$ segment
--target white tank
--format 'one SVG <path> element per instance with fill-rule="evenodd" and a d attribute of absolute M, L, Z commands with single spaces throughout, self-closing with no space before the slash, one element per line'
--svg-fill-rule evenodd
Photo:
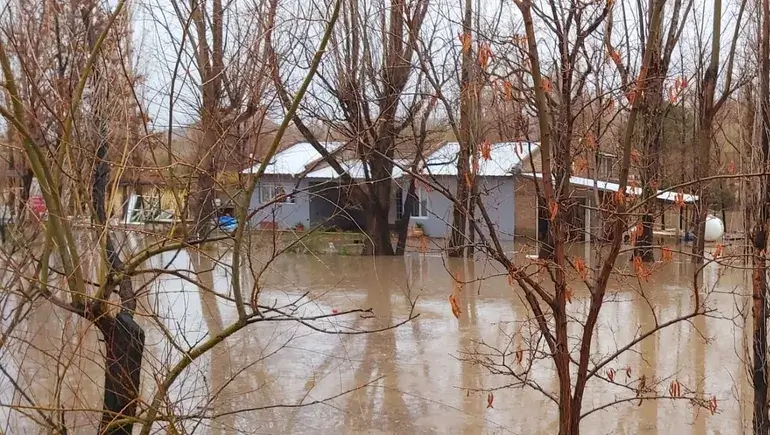
<path fill-rule="evenodd" d="M 724 226 L 723 222 L 719 218 L 709 214 L 706 219 L 704 239 L 708 242 L 713 242 L 721 239 L 724 234 Z"/>

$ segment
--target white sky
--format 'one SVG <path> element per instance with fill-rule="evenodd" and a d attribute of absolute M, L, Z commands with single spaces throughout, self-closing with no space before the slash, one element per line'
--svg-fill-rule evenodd
<path fill-rule="evenodd" d="M 188 39 L 182 49 L 181 26 L 169 0 L 133 0 L 134 38 L 138 66 L 147 79 L 144 97 L 156 128 L 165 128 L 171 122 L 175 125 L 188 124 L 196 118 L 198 78 Z M 283 48 L 290 46 L 297 59 L 294 63 L 299 64 L 294 70 L 282 70 L 283 77 L 294 78 L 302 76 L 310 55 L 318 44 L 323 25 L 318 16 L 331 12 L 330 5 L 320 12 L 313 2 L 302 0 L 292 0 L 282 4 L 276 37 Z M 423 31 L 426 40 L 430 40 L 434 48 L 434 62 L 445 69 L 445 79 L 455 78 L 459 44 L 457 37 L 460 27 L 462 0 L 434 0 L 431 5 Z M 691 13 L 680 45 L 675 52 L 671 68 L 672 75 L 692 76 L 695 72 L 696 35 L 700 34 L 706 40 L 704 49 L 709 50 L 712 3 L 694 0 L 694 9 Z M 519 14 L 511 1 L 482 1 L 483 11 L 480 21 L 483 32 L 507 42 L 512 34 L 521 32 Z M 254 15 L 248 11 L 258 0 L 233 0 L 230 13 L 226 18 L 232 28 L 253 25 Z M 635 1 L 616 0 L 614 39 L 620 38 L 623 26 L 621 11 L 624 6 L 629 27 L 635 32 L 638 15 Z M 732 36 L 734 19 L 738 6 L 736 1 L 723 1 L 723 49 L 722 64 L 726 63 L 726 56 Z M 317 80 L 306 101 L 308 106 L 323 107 L 330 115 L 339 109 L 328 104 L 332 100 Z M 552 55 L 554 44 L 548 32 L 540 32 L 539 46 L 543 60 Z M 171 79 L 176 68 L 179 77 L 174 85 L 174 114 L 169 115 Z M 321 69 L 323 76 L 332 77 L 331 55 L 327 55 Z M 604 50 L 598 45 L 605 29 L 602 25 L 596 32 L 597 53 Z M 449 79 L 444 92 L 451 93 L 457 84 Z M 631 43 L 632 55 L 638 57 L 639 43 Z M 739 48 L 739 62 L 751 54 Z M 743 20 L 751 19 L 754 14 L 747 11 Z M 744 32 L 750 32 L 753 26 L 744 24 Z M 372 0 L 359 0 L 361 4 L 370 4 Z M 288 80 L 290 87 L 297 80 Z M 234 34 L 228 42 L 232 45 Z M 179 2 L 184 5 L 190 2 Z"/>

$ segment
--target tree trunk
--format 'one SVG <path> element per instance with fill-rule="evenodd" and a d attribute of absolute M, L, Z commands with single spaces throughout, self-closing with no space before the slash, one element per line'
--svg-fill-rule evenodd
<path fill-rule="evenodd" d="M 125 420 L 131 417 L 135 417 L 139 394 L 140 378 L 145 336 L 142 328 L 134 320 L 129 312 L 120 312 L 116 317 L 102 316 L 97 322 L 97 326 L 103 335 L 106 346 L 106 360 L 103 414 L 98 434 L 110 435 L 131 435 L 133 427 L 133 421 L 127 421 L 109 427 L 110 423 L 116 420 Z"/>
<path fill-rule="evenodd" d="M 573 414 L 572 386 L 570 368 L 570 352 L 568 342 L 567 319 L 566 306 L 564 300 L 557 300 L 554 314 L 556 347 L 556 353 L 554 357 L 559 385 L 559 435 L 573 435 L 577 434 L 578 417 Z"/>
<path fill-rule="evenodd" d="M 366 222 L 366 233 L 367 235 L 363 252 L 363 255 L 383 255 L 385 256 L 394 255 L 387 216 L 383 216 L 375 210 L 370 209 L 367 213 Z"/>
<path fill-rule="evenodd" d="M 770 221 L 770 178 L 764 175 L 760 180 L 759 217 L 754 227 L 753 242 L 753 254 L 752 305 L 753 329 L 752 339 L 753 357 L 752 378 L 754 391 L 753 410 L 753 427 L 755 435 L 767 435 L 770 431 L 770 422 L 767 405 L 768 393 L 767 353 L 768 349 L 767 334 L 767 251 L 768 226 Z M 762 0 L 762 36 L 761 47 L 760 104 L 762 117 L 761 140 L 761 160 L 763 169 L 767 168 L 770 161 L 770 104 L 770 0 Z"/>
<path fill-rule="evenodd" d="M 86 315 L 90 315 L 103 336 L 106 348 L 105 359 L 105 379 L 103 401 L 103 413 L 99 433 L 109 435 L 131 435 L 134 423 L 130 419 L 136 416 L 136 409 L 139 399 L 140 374 L 144 347 L 144 330 L 133 320 L 133 312 L 137 306 L 131 278 L 127 276 L 118 281 L 119 294 L 121 301 L 121 311 L 117 316 L 113 317 L 97 308 L 90 309 Z M 97 222 L 103 228 L 98 228 L 100 234 L 104 234 L 106 255 L 111 276 L 121 271 L 123 267 L 114 237 L 108 226 L 106 209 L 109 178 L 108 150 L 109 146 L 106 122 L 100 120 L 99 125 L 101 136 L 96 153 L 96 162 L 92 178 L 92 200 Z M 110 427 L 114 420 L 130 420 Z M 101 307 L 100 301 L 95 301 L 92 307 Z M 96 119 L 100 118 L 97 108 Z M 110 297 L 109 292 L 104 297 Z"/>
<path fill-rule="evenodd" d="M 389 222 L 390 198 L 392 183 L 391 175 L 393 168 L 392 159 L 393 155 L 392 136 L 382 138 L 375 146 L 380 152 L 370 153 L 368 160 L 371 171 L 368 183 L 369 196 L 366 209 L 367 213 L 367 241 L 363 253 L 367 255 L 376 255 L 393 256 L 394 252 L 390 235 Z"/>
<path fill-rule="evenodd" d="M 408 233 L 408 229 L 411 215 L 415 203 L 416 189 L 415 178 L 410 178 L 410 180 L 406 196 L 403 199 L 402 216 L 397 223 L 397 231 L 398 237 L 395 255 L 399 256 L 403 256 L 405 252 Z"/>
<path fill-rule="evenodd" d="M 479 195 L 477 182 L 474 175 L 469 193 L 468 214 L 468 218 L 467 237 L 468 241 L 465 256 L 468 258 L 473 258 L 475 250 L 475 239 L 476 233 L 474 228 L 471 223 L 475 221 L 476 201 L 477 196 Z M 490 231 L 494 231 L 496 230 L 490 227 Z"/>
<path fill-rule="evenodd" d="M 702 261 L 705 249 L 705 228 L 709 205 L 710 196 L 707 188 L 703 188 L 703 184 L 700 180 L 707 177 L 710 169 L 709 160 L 711 149 L 711 119 L 705 119 L 701 121 L 701 126 L 698 135 L 698 149 L 695 160 L 696 176 L 700 186 L 698 199 L 694 221 L 695 230 L 692 248 L 692 258 L 694 262 Z"/>
<path fill-rule="evenodd" d="M 465 40 L 463 50 L 461 73 L 460 118 L 460 137 L 458 137 L 459 149 L 457 164 L 457 174 L 456 203 L 453 208 L 453 214 L 451 235 L 448 253 L 450 257 L 464 257 L 465 247 L 468 243 L 466 231 L 468 227 L 468 215 L 466 209 L 470 195 L 472 178 L 470 167 L 471 151 L 473 147 L 472 141 L 477 140 L 476 133 L 476 122 L 473 118 L 476 110 L 477 89 L 475 84 L 474 71 L 474 61 L 472 55 L 471 29 L 472 21 L 472 0 L 465 0 L 465 4 L 463 24 L 463 36 Z"/>
<path fill-rule="evenodd" d="M 217 158 L 218 136 L 214 121 L 208 116 L 204 116 L 202 123 L 204 127 L 204 139 L 202 144 L 198 146 L 200 158 L 198 164 L 204 169 L 197 173 L 196 187 L 197 192 L 191 197 L 190 209 L 194 223 L 194 227 L 192 236 L 201 239 L 209 236 L 215 216 L 214 202 L 216 194 L 215 183 L 218 169 Z"/>
<path fill-rule="evenodd" d="M 21 178 L 21 194 L 18 203 L 17 222 L 22 222 L 26 219 L 26 215 L 25 208 L 29 199 L 30 195 L 33 178 L 33 174 L 32 169 L 26 168 Z"/>
<path fill-rule="evenodd" d="M 708 189 L 704 187 L 703 179 L 709 175 L 710 165 L 712 133 L 714 116 L 717 109 L 715 102 L 715 94 L 720 62 L 719 60 L 720 52 L 722 0 L 714 0 L 713 7 L 711 58 L 702 80 L 699 105 L 699 126 L 697 138 L 695 158 L 695 170 L 699 188 L 699 211 L 696 222 L 696 232 L 693 244 L 692 258 L 693 262 L 702 261 L 705 247 L 705 225 L 710 203 Z M 731 62 L 728 62 L 728 68 L 732 67 Z"/>
<path fill-rule="evenodd" d="M 767 402 L 768 395 L 767 352 L 767 289 L 766 264 L 767 228 L 766 222 L 758 222 L 754 230 L 753 256 L 752 303 L 753 331 L 753 357 L 752 378 L 754 391 L 753 410 L 753 426 L 755 435 L 767 435 L 770 431 L 770 423 L 768 419 Z"/>
<path fill-rule="evenodd" d="M 648 82 L 649 89 L 644 94 L 644 105 L 645 119 L 642 157 L 641 180 L 644 198 L 656 197 L 657 189 L 652 187 L 660 180 L 660 164 L 662 136 L 663 114 L 663 77 L 668 65 L 662 65 L 660 55 L 660 41 L 653 44 L 656 50 L 652 55 L 653 60 L 648 77 L 651 78 Z M 645 262 L 655 262 L 653 247 L 653 230 L 654 216 L 657 208 L 656 198 L 644 204 L 642 212 L 642 232 L 636 236 L 633 256 L 641 258 Z"/>

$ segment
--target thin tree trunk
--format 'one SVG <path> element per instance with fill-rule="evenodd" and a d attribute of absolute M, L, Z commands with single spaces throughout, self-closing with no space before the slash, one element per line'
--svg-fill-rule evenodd
<path fill-rule="evenodd" d="M 99 433 L 107 435 L 131 435 L 139 397 L 140 376 L 144 346 L 144 330 L 133 320 L 133 313 L 136 307 L 135 293 L 130 277 L 124 277 L 118 283 L 121 302 L 121 312 L 115 317 L 97 310 L 90 310 L 97 327 L 103 335 L 106 347 L 105 360 L 105 374 L 102 417 Z M 97 222 L 101 226 L 100 233 L 104 234 L 106 255 L 111 276 L 119 272 L 123 267 L 113 233 L 108 228 L 106 205 L 110 170 L 108 156 L 109 142 L 106 122 L 100 119 L 98 107 L 95 116 L 99 125 L 101 137 L 96 153 L 96 162 L 92 179 L 92 200 Z M 120 424 L 110 425 L 115 420 L 123 420 Z"/>
<path fill-rule="evenodd" d="M 767 406 L 768 392 L 767 354 L 768 349 L 767 334 L 767 294 L 768 288 L 766 267 L 768 227 L 770 220 L 770 179 L 766 175 L 760 179 L 761 191 L 759 216 L 753 230 L 753 277 L 752 282 L 753 354 L 752 380 L 754 389 L 753 412 L 753 427 L 755 435 L 767 435 L 770 431 L 770 423 Z M 761 52 L 760 99 L 762 118 L 761 138 L 762 168 L 766 168 L 770 160 L 770 134 L 767 130 L 770 126 L 770 0 L 762 0 L 762 29 Z"/>
<path fill-rule="evenodd" d="M 198 238 L 208 237 L 213 225 L 215 214 L 214 203 L 216 194 L 215 181 L 219 169 L 217 160 L 219 144 L 218 129 L 212 114 L 207 113 L 202 116 L 203 141 L 197 145 L 199 153 L 199 164 L 202 169 L 197 174 L 195 195 L 191 195 L 191 204 L 190 208 L 194 225 L 192 236 Z M 204 106 L 204 111 L 215 111 L 211 102 L 208 107 Z"/>
<path fill-rule="evenodd" d="M 397 242 L 395 255 L 400 256 L 404 255 L 406 247 L 406 242 L 408 234 L 408 230 L 411 214 L 415 204 L 416 186 L 415 179 L 410 177 L 410 180 L 406 196 L 403 200 L 402 215 L 401 219 L 398 220 L 397 227 L 398 238 Z"/>
<path fill-rule="evenodd" d="M 468 244 L 467 235 L 468 221 L 467 206 L 470 195 L 471 183 L 470 161 L 471 157 L 472 141 L 476 140 L 474 133 L 474 123 L 472 119 L 475 109 L 474 101 L 477 97 L 473 71 L 474 65 L 472 54 L 471 32 L 472 22 L 472 0 L 465 0 L 465 7 L 463 23 L 463 34 L 464 42 L 461 72 L 460 123 L 459 151 L 457 163 L 457 171 L 456 204 L 462 205 L 453 207 L 453 222 L 448 253 L 449 257 L 462 257 L 465 251 L 464 246 Z"/>

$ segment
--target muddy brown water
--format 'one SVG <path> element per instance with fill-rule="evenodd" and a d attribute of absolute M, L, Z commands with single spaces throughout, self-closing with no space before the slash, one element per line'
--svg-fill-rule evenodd
<path fill-rule="evenodd" d="M 483 260 L 472 262 L 414 253 L 401 258 L 283 255 L 272 263 L 260 282 L 262 305 L 280 304 L 307 295 L 296 313 L 307 315 L 358 308 L 373 308 L 374 318 L 349 317 L 315 323 L 321 328 L 356 331 L 393 325 L 407 318 L 413 305 L 418 318 L 402 326 L 374 334 L 328 335 L 291 322 L 257 324 L 240 331 L 193 363 L 174 384 L 164 410 L 178 416 L 204 413 L 221 415 L 216 420 L 179 420 L 178 433 L 225 434 L 556 434 L 557 406 L 533 388 L 500 388 L 516 380 L 463 360 L 467 352 L 480 351 L 479 343 L 511 351 L 527 345 L 532 325 L 526 306 L 495 264 Z M 751 391 L 745 376 L 746 334 L 747 274 L 712 263 L 705 268 L 702 295 L 713 314 L 671 326 L 638 344 L 611 363 L 617 383 L 635 385 L 640 376 L 661 382 L 656 391 L 665 395 L 672 379 L 703 396 L 717 398 L 719 411 L 715 415 L 684 400 L 627 401 L 587 415 L 581 426 L 583 434 L 737 434 L 750 432 Z M 98 423 L 101 383 L 101 350 L 96 332 L 85 321 L 42 303 L 16 331 L 0 357 L 4 369 L 39 407 L 48 410 L 62 404 L 70 434 L 93 434 Z M 182 357 L 181 351 L 222 330 L 238 317 L 233 304 L 180 278 L 166 276 L 140 285 L 147 285 L 139 319 L 147 332 L 141 396 L 147 401 L 155 392 L 158 378 Z M 614 280 L 594 336 L 594 361 L 605 357 L 656 324 L 693 311 L 693 265 L 677 260 L 655 264 L 650 281 L 641 285 L 633 276 Z M 26 399 L 13 389 L 7 377 L 0 374 L 0 430 L 8 434 L 42 434 Z M 206 271 L 198 278 L 217 292 L 228 295 L 231 276 L 214 260 L 182 251 L 153 258 L 147 266 Z M 590 381 L 583 407 L 584 412 L 634 397 L 632 390 L 597 379 Z M 557 384 L 553 366 L 547 359 L 533 362 L 527 380 L 546 392 L 555 393 Z M 569 309 L 576 314 L 569 328 L 574 343 L 582 330 L 579 322 L 586 309 L 587 293 L 577 286 Z M 452 274 L 468 282 L 459 295 L 461 318 L 454 318 L 447 298 L 456 288 Z M 210 255 L 226 264 L 231 255 L 224 246 Z M 529 353 L 519 365 L 508 356 L 508 365 L 518 372 L 529 364 Z M 487 407 L 487 390 L 495 388 L 492 408 Z M 244 266 L 245 286 L 253 285 Z M 628 269 L 627 261 L 618 261 L 618 268 Z M 356 390 L 333 399 L 329 398 L 349 390 Z"/>

